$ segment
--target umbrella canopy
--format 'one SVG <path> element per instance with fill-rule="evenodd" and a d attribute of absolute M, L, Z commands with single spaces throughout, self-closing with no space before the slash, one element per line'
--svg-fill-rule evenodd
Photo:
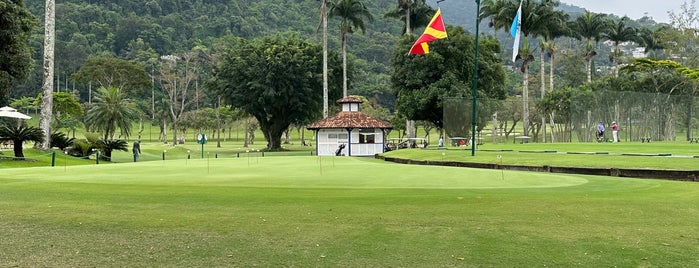
<path fill-rule="evenodd" d="M 0 108 L 0 117 L 18 118 L 21 119 L 31 119 L 31 117 L 20 112 L 19 112 L 15 109 L 8 106 L 7 106 Z"/>

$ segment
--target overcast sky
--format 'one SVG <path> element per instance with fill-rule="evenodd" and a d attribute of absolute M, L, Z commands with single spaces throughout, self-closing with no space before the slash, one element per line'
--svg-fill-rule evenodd
<path fill-rule="evenodd" d="M 669 23 L 668 11 L 673 11 L 675 14 L 680 13 L 680 7 L 686 1 L 684 0 L 560 0 L 561 2 L 581 7 L 586 9 L 592 12 L 599 13 L 615 14 L 621 17 L 625 15 L 632 19 L 636 20 L 646 15 L 652 17 L 655 21 Z M 685 0 L 690 4 L 691 4 L 691 0 Z"/>

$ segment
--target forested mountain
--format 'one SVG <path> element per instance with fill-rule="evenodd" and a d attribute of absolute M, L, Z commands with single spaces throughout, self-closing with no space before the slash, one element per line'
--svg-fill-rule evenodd
<path fill-rule="evenodd" d="M 80 89 L 83 100 L 86 96 L 82 89 L 85 85 L 74 85 L 69 78 L 92 55 L 111 55 L 148 66 L 148 61 L 163 55 L 178 54 L 196 47 L 209 47 L 215 39 L 226 35 L 248 38 L 264 36 L 287 31 L 301 32 L 302 36 L 320 41 L 319 24 L 319 2 L 315 0 L 280 0 L 276 1 L 254 0 L 223 1 L 217 0 L 179 0 L 143 1 L 121 0 L 102 1 L 88 0 L 69 0 L 56 2 L 56 62 L 57 88 Z M 396 6 L 394 0 L 365 1 L 376 20 L 367 24 L 366 34 L 356 33 L 349 37 L 348 52 L 361 60 L 355 62 L 357 72 L 351 75 L 359 78 L 352 81 L 361 81 L 349 92 L 355 95 L 367 90 L 377 91 L 376 85 L 387 84 L 389 59 L 401 31 L 402 21 L 382 16 Z M 43 30 L 40 26 L 31 40 L 35 53 L 35 72 L 30 83 L 14 87 L 11 97 L 36 96 L 40 89 Z M 331 50 L 339 51 L 339 39 L 338 20 L 329 19 L 329 45 Z M 28 0 L 27 8 L 43 21 L 44 1 Z M 376 92 L 386 97 L 391 94 Z"/>
<path fill-rule="evenodd" d="M 56 86 L 58 91 L 79 91 L 82 102 L 87 100 L 87 85 L 75 84 L 70 78 L 86 61 L 88 57 L 98 55 L 114 56 L 142 65 L 147 69 L 162 55 L 174 55 L 193 50 L 208 50 L 217 39 L 226 36 L 252 38 L 290 31 L 300 32 L 302 36 L 320 41 L 321 35 L 318 30 L 320 12 L 318 0 L 156 0 L 68 0 L 56 2 Z M 383 16 L 397 5 L 397 0 L 364 1 L 376 20 L 367 24 L 366 34 L 354 33 L 349 36 L 347 51 L 350 55 L 352 68 L 349 93 L 367 96 L 392 109 L 394 99 L 389 91 L 390 57 L 402 31 L 403 21 Z M 475 31 L 476 13 L 475 1 L 444 1 L 439 3 L 446 23 L 461 26 L 471 33 Z M 30 41 L 34 51 L 34 73 L 26 84 L 14 86 L 10 97 L 35 96 L 40 92 L 43 32 L 43 20 Z M 329 19 L 329 50 L 339 51 L 340 42 L 338 19 Z M 27 0 L 26 5 L 30 11 L 42 21 L 45 1 Z M 495 32 L 484 21 L 481 25 L 481 34 L 494 34 L 505 44 L 512 41 L 505 31 Z M 571 13 L 573 17 L 583 12 L 582 9 L 562 4 L 559 8 Z M 511 45 L 504 45 L 503 57 L 511 53 Z M 439 7 L 435 0 L 428 0 L 428 4 L 435 8 Z M 206 80 L 206 72 L 199 80 Z M 203 66 L 204 71 L 212 66 Z"/>

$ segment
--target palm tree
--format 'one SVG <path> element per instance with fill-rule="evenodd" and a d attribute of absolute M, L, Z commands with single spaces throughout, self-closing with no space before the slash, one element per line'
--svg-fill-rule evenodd
<path fill-rule="evenodd" d="M 44 137 L 41 142 L 36 143 L 36 146 L 40 149 L 46 150 L 50 149 L 51 122 L 53 113 L 52 108 L 53 102 L 54 58 L 55 36 L 55 0 L 46 0 L 45 9 L 45 20 L 44 51 L 43 70 L 42 97 L 40 119 L 39 125 L 43 132 Z"/>
<path fill-rule="evenodd" d="M 540 42 L 541 52 L 540 56 L 541 64 L 540 72 L 541 76 L 541 99 L 544 98 L 546 91 L 545 80 L 545 55 L 548 55 L 550 60 L 549 69 L 549 90 L 554 90 L 554 84 L 555 54 L 557 48 L 555 45 L 555 38 L 566 35 L 568 32 L 567 26 L 568 14 L 562 11 L 550 9 L 552 13 L 548 15 L 549 19 L 545 21 L 541 34 L 543 37 Z M 545 115 L 542 115 L 542 142 L 546 142 L 546 130 Z M 554 137 L 553 128 L 553 115 L 551 115 L 551 141 L 553 142 Z"/>
<path fill-rule="evenodd" d="M 353 33 L 355 28 L 359 28 L 364 34 L 365 30 L 364 19 L 371 21 L 373 21 L 373 17 L 367 8 L 361 0 L 336 0 L 330 3 L 329 17 L 339 17 L 341 20 L 340 26 L 341 42 L 341 47 L 343 63 L 343 97 L 347 97 L 347 63 L 346 54 L 347 36 L 349 33 Z"/>
<path fill-rule="evenodd" d="M 125 95 L 123 91 L 119 91 L 116 87 L 110 87 L 108 88 L 100 88 L 97 93 L 93 106 L 87 113 L 86 118 L 86 124 L 95 130 L 103 132 L 103 140 L 109 140 L 114 138 L 117 129 L 120 129 L 122 135 L 129 136 L 131 132 L 132 123 L 138 119 L 138 111 L 132 101 Z"/>
<path fill-rule="evenodd" d="M 587 43 L 584 57 L 586 61 L 587 73 L 587 82 L 591 83 L 592 58 L 597 54 L 593 46 L 600 38 L 607 28 L 608 24 L 606 21 L 606 15 L 603 14 L 593 13 L 586 11 L 582 16 L 578 17 L 570 23 L 569 27 L 572 30 L 573 36 L 579 40 L 585 39 Z"/>
<path fill-rule="evenodd" d="M 23 124 L 18 125 L 16 124 L 6 124 L 0 126 L 0 142 L 12 141 L 13 143 L 14 156 L 19 159 L 24 159 L 23 148 L 23 142 L 31 142 L 44 143 L 44 134 L 42 129 L 35 127 L 29 127 Z"/>
<path fill-rule="evenodd" d="M 494 34 L 498 30 L 504 29 L 510 26 L 505 22 L 509 19 L 506 18 L 514 15 L 510 14 L 505 14 L 508 9 L 506 9 L 507 0 L 485 0 L 481 2 L 481 7 L 479 17 L 481 20 L 485 19 L 489 19 L 489 27 L 493 28 Z"/>
<path fill-rule="evenodd" d="M 610 22 L 610 26 L 607 31 L 602 34 L 602 37 L 614 42 L 614 49 L 613 53 L 610 57 L 612 61 L 615 66 L 614 72 L 615 76 L 618 76 L 618 67 L 620 64 L 620 58 L 622 53 L 619 48 L 619 43 L 627 41 L 637 41 L 637 34 L 638 30 L 634 27 L 628 26 L 629 18 L 625 16 L 618 20 L 614 20 Z"/>
<path fill-rule="evenodd" d="M 126 151 L 128 151 L 127 146 L 128 145 L 126 141 L 120 139 L 114 140 L 110 140 L 100 139 L 97 143 L 98 148 L 100 148 L 103 153 L 100 157 L 105 160 L 110 161 L 111 161 L 112 152 L 115 150 Z"/>
<path fill-rule="evenodd" d="M 427 5 L 425 0 L 398 0 L 397 6 L 385 14 L 384 16 L 390 18 L 397 18 L 405 22 L 405 27 L 402 32 L 406 34 L 411 34 L 412 30 L 427 24 L 430 20 L 430 14 L 434 14 L 434 10 L 428 5 Z"/>
<path fill-rule="evenodd" d="M 552 0 L 542 0 L 541 2 L 526 0 L 522 2 L 521 24 L 520 27 L 523 40 L 523 45 L 519 50 L 516 59 L 522 60 L 522 65 L 520 69 L 523 74 L 522 99 L 523 103 L 523 109 L 522 113 L 523 121 L 524 135 L 528 137 L 529 131 L 529 83 L 528 64 L 535 60 L 532 49 L 530 49 L 529 41 L 529 37 L 536 37 L 545 34 L 545 25 L 552 17 L 554 13 L 553 9 L 559 2 Z M 512 24 L 514 17 L 519 5 L 518 1 L 507 2 L 504 8 L 510 16 L 503 15 L 497 20 L 504 20 L 507 24 Z"/>
<path fill-rule="evenodd" d="M 644 52 L 649 54 L 649 58 L 657 60 L 659 59 L 657 52 L 659 50 L 665 49 L 665 46 L 660 42 L 661 38 L 660 37 L 663 32 L 667 30 L 669 26 L 661 26 L 654 30 L 646 28 L 642 28 L 639 32 L 638 40 L 640 44 L 644 46 Z"/>
<path fill-rule="evenodd" d="M 328 103 L 328 59 L 327 26 L 327 0 L 320 0 L 321 2 L 320 13 L 321 11 L 320 19 L 320 23 L 319 28 L 322 28 L 323 55 L 323 115 L 323 119 L 328 117 L 329 104 Z"/>

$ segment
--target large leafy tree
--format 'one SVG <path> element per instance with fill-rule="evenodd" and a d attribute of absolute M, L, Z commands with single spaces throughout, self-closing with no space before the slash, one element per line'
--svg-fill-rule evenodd
<path fill-rule="evenodd" d="M 94 104 L 87 113 L 85 121 L 87 125 L 96 130 L 102 132 L 104 141 L 114 139 L 117 130 L 120 130 L 122 135 L 128 137 L 131 133 L 132 123 L 138 119 L 138 111 L 135 105 L 124 91 L 120 91 L 116 87 L 100 88 L 96 95 Z"/>
<path fill-rule="evenodd" d="M 8 102 L 9 89 L 16 80 L 20 80 L 26 78 L 31 69 L 32 57 L 32 50 L 29 46 L 28 42 L 32 29 L 37 25 L 36 18 L 25 8 L 23 0 L 3 0 L 0 4 L 0 45 L 0 106 L 5 106 Z"/>
<path fill-rule="evenodd" d="M 146 72 L 144 67 L 119 58 L 99 56 L 89 58 L 86 63 L 77 72 L 72 75 L 72 79 L 81 83 L 92 83 L 94 86 L 107 88 L 114 87 L 121 91 L 125 91 L 128 93 L 144 93 L 144 90 L 151 87 L 151 82 Z"/>
<path fill-rule="evenodd" d="M 304 121 L 308 118 L 317 118 L 321 117 L 322 101 L 321 95 L 322 85 L 321 75 L 322 47 L 300 38 L 298 34 L 279 35 L 251 40 L 238 39 L 222 58 L 219 66 L 214 73 L 214 79 L 210 85 L 214 91 L 222 97 L 223 101 L 255 117 L 258 121 L 267 142 L 267 150 L 281 150 L 281 135 L 292 123 Z"/>
<path fill-rule="evenodd" d="M 13 148 L 15 157 L 22 159 L 24 158 L 23 150 L 23 146 L 24 142 L 43 142 L 44 136 L 43 132 L 40 128 L 27 126 L 24 124 L 4 124 L 0 126 L 0 141 L 13 141 Z"/>
<path fill-rule="evenodd" d="M 454 97 L 466 97 L 471 96 L 471 83 L 473 76 L 474 57 L 473 53 L 475 44 L 474 37 L 467 34 L 463 28 L 447 25 L 448 39 L 443 39 L 430 44 L 430 53 L 425 55 L 408 55 L 407 52 L 414 41 L 412 37 L 403 38 L 394 52 L 392 62 L 394 68 L 391 78 L 392 88 L 397 97 L 397 111 L 406 118 L 429 121 L 439 128 L 443 128 L 443 106 L 445 98 Z M 478 89 L 481 96 L 497 99 L 505 99 L 504 83 L 505 73 L 501 61 L 497 55 L 501 50 L 499 42 L 493 39 L 486 38 L 480 40 L 479 71 Z"/>
<path fill-rule="evenodd" d="M 340 25 L 341 48 L 343 63 L 343 97 L 348 96 L 347 83 L 347 58 L 346 51 L 348 34 L 353 33 L 356 28 L 360 29 L 364 34 L 365 30 L 365 20 L 373 21 L 373 17 L 365 5 L 361 0 L 336 0 L 329 3 L 330 4 L 329 17 L 332 18 L 336 17 L 341 20 Z"/>

